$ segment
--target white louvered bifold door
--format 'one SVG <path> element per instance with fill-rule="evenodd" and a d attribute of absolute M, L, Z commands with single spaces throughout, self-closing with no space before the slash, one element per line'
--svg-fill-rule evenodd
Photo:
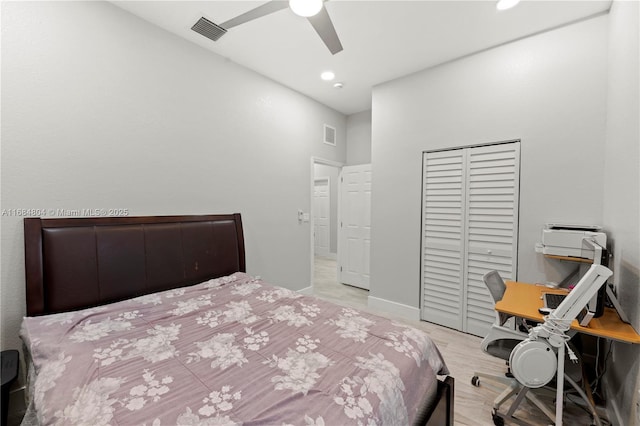
<path fill-rule="evenodd" d="M 519 143 L 502 144 L 470 148 L 467 157 L 467 205 L 465 222 L 467 226 L 466 245 L 466 327 L 463 331 L 480 336 L 485 336 L 495 319 L 494 303 L 481 278 L 489 270 L 497 270 L 504 280 L 516 279 L 519 170 Z"/>
<path fill-rule="evenodd" d="M 456 329 L 462 329 L 463 311 L 462 297 L 463 287 L 464 246 L 465 176 L 466 151 L 462 149 L 448 151 L 425 153 L 423 157 L 423 198 L 422 251 L 422 319 Z"/>
<path fill-rule="evenodd" d="M 519 169 L 519 142 L 425 153 L 423 157 L 423 189 L 421 314 L 421 319 L 484 337 L 495 317 L 492 300 L 482 280 L 483 274 L 496 268 L 505 280 L 516 278 Z"/>

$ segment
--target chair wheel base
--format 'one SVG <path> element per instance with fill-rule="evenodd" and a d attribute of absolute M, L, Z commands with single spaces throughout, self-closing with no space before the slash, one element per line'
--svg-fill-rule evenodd
<path fill-rule="evenodd" d="M 479 387 L 480 385 L 480 380 L 478 376 L 473 376 L 471 379 L 471 384 L 476 387 Z"/>
<path fill-rule="evenodd" d="M 495 426 L 503 426 L 505 425 L 505 421 L 504 418 L 498 415 L 495 409 L 493 409 L 491 413 L 492 415 L 492 419 Z"/>

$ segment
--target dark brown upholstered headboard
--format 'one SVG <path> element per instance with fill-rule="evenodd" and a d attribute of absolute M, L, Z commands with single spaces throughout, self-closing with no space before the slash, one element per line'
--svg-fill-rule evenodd
<path fill-rule="evenodd" d="M 240 214 L 226 215 L 123 217 L 51 219 L 24 218 L 27 315 L 32 316 L 74 310 L 108 303 L 159 291 L 190 285 L 236 272 L 246 272 L 243 232 Z"/>

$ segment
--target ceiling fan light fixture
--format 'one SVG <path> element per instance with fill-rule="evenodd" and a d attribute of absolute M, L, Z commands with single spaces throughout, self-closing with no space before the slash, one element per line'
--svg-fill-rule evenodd
<path fill-rule="evenodd" d="M 304 17 L 310 17 L 316 15 L 322 9 L 323 5 L 323 0 L 289 0 L 289 6 L 294 13 L 299 16 Z"/>
<path fill-rule="evenodd" d="M 521 0 L 498 0 L 496 4 L 496 8 L 499 10 L 506 10 L 511 8 L 517 5 L 520 1 Z"/>

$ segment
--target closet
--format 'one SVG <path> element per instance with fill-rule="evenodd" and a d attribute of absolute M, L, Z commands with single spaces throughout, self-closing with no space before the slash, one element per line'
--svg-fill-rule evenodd
<path fill-rule="evenodd" d="M 428 152 L 423 152 L 422 201 L 421 319 L 483 337 L 495 319 L 492 300 L 482 280 L 483 274 L 490 270 L 498 270 L 504 280 L 516 280 L 518 223 L 520 146 L 519 141 Z"/>

